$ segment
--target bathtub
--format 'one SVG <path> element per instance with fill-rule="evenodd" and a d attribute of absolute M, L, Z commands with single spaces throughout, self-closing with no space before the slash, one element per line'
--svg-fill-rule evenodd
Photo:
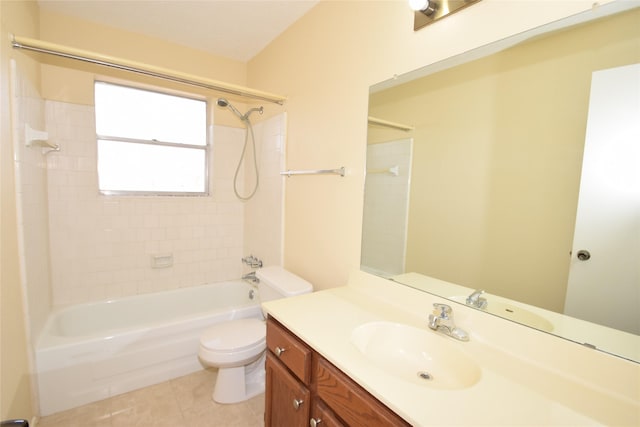
<path fill-rule="evenodd" d="M 200 286 L 57 309 L 49 317 L 41 335 L 35 352 L 41 415 L 44 416 L 191 373 L 203 368 L 197 357 L 200 333 L 210 325 L 226 320 L 262 316 L 256 287 L 242 281 L 231 281 Z"/>

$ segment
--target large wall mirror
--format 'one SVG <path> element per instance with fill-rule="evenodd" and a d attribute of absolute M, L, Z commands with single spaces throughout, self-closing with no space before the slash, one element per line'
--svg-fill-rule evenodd
<path fill-rule="evenodd" d="M 635 361 L 640 360 L 640 64 L 640 6 L 615 2 L 583 14 L 473 52 L 379 84 L 370 90 L 369 115 L 376 118 L 369 127 L 361 269 L 465 303 L 466 294 L 481 289 L 488 304 L 481 309 Z"/>

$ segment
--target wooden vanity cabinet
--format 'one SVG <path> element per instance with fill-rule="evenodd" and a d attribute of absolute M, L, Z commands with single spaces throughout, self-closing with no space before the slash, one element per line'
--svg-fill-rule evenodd
<path fill-rule="evenodd" d="M 293 334 L 275 320 L 270 317 L 267 322 L 266 396 L 265 407 L 265 427 L 322 427 L 365 426 L 369 427 L 410 426 L 406 422 Z"/>

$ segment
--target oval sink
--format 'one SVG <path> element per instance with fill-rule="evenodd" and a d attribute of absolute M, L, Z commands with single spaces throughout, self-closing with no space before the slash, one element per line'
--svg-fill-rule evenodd
<path fill-rule="evenodd" d="M 365 323 L 352 331 L 351 341 L 360 352 L 372 363 L 377 367 L 385 371 L 412 383 L 443 389 L 458 389 L 472 386 L 480 379 L 481 371 L 479 367 L 471 358 L 447 341 L 449 338 L 442 336 L 431 330 L 425 330 L 402 324 L 381 321 Z"/>
<path fill-rule="evenodd" d="M 487 306 L 482 310 L 495 315 L 542 331 L 549 332 L 553 331 L 553 324 L 545 318 L 539 315 L 521 307 L 493 299 L 488 298 Z M 466 304 L 466 296 L 454 296 L 449 298 L 449 299 Z"/>

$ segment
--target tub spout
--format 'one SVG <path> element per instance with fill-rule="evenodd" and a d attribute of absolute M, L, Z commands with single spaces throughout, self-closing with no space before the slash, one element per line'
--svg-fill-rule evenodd
<path fill-rule="evenodd" d="M 256 276 L 256 272 L 254 271 L 252 272 L 251 272 L 242 276 L 242 280 L 246 281 L 252 284 L 257 284 L 259 283 L 259 279 Z"/>

